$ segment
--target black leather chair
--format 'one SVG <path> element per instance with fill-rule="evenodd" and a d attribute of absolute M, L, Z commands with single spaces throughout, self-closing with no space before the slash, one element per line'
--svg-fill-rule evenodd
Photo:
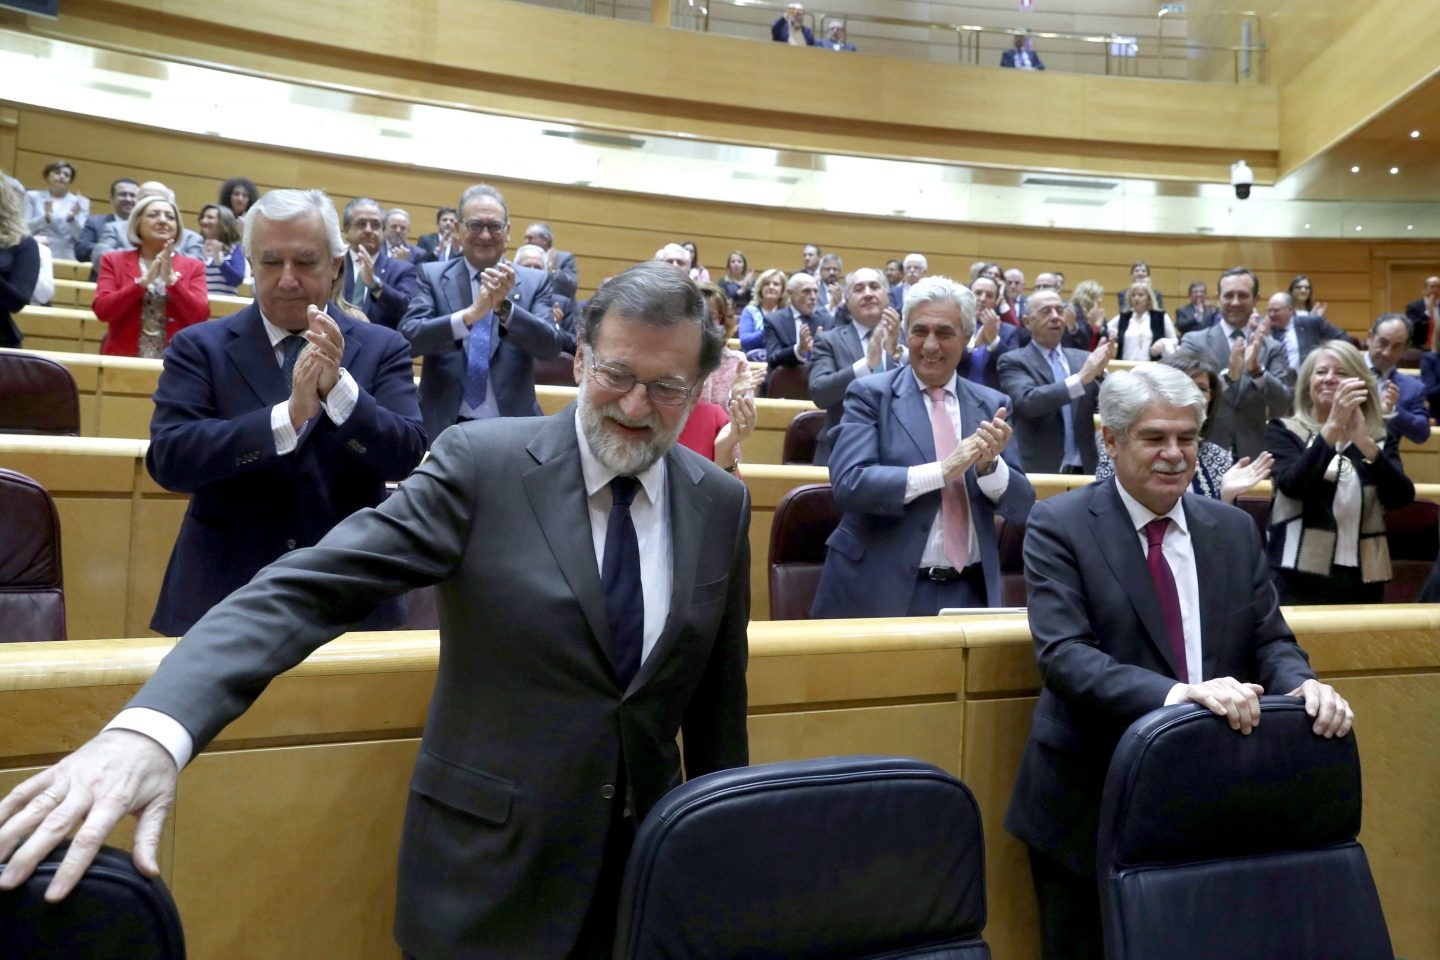
<path fill-rule="evenodd" d="M 68 847 L 68 840 L 46 858 L 27 882 L 14 891 L 0 892 L 0 956 L 38 960 L 184 960 L 186 954 L 179 914 L 169 892 L 161 880 L 143 877 L 134 867 L 130 854 L 108 846 L 102 847 L 90 869 L 66 899 L 54 905 L 43 902 L 43 894 Z"/>
<path fill-rule="evenodd" d="M 1131 725 L 1114 752 L 1105 785 L 1098 839 L 1098 861 L 1107 958 L 1111 960 L 1214 960 L 1272 960 L 1279 957 L 1330 960 L 1394 957 L 1368 861 L 1356 839 L 1361 823 L 1361 778 L 1355 736 L 1327 739 L 1314 735 L 1300 699 L 1264 696 L 1261 723 L 1246 737 L 1231 730 L 1225 720 L 1194 704 L 1157 709 Z"/>
<path fill-rule="evenodd" d="M 27 476 L 0 468 L 0 642 L 54 641 L 67 639 L 59 517 L 52 498 L 40 484 Z"/>
<path fill-rule="evenodd" d="M 770 616 L 774 620 L 808 619 L 826 555 L 826 542 L 840 521 L 840 513 L 834 503 L 831 484 L 805 484 L 788 491 L 777 505 L 773 515 L 768 559 Z"/>
<path fill-rule="evenodd" d="M 991 957 L 982 935 L 986 920 L 984 855 L 980 816 L 975 799 L 963 783 L 929 764 L 904 758 L 841 757 L 755 766 L 700 777 L 669 793 L 648 815 L 638 832 L 623 884 L 614 957 L 635 960 L 667 958 L 825 960 L 923 958 L 931 960 L 978 960 Z"/>
<path fill-rule="evenodd" d="M 1386 534 L 1392 569 L 1392 576 L 1385 589 L 1384 601 L 1388 603 L 1415 603 L 1440 552 L 1440 506 L 1429 500 L 1417 499 L 1405 507 L 1385 511 Z"/>
<path fill-rule="evenodd" d="M 809 374 L 809 364 L 795 366 L 778 366 L 772 371 L 766 384 L 766 397 L 773 399 L 811 400 L 808 380 Z"/>
<path fill-rule="evenodd" d="M 825 419 L 825 410 L 808 410 L 795 415 L 787 426 L 782 444 L 782 463 L 786 465 L 813 465 L 817 441 Z"/>
<path fill-rule="evenodd" d="M 78 436 L 80 429 L 80 414 L 78 388 L 72 375 L 63 365 L 47 358 L 21 352 L 0 352 L 0 433 Z"/>

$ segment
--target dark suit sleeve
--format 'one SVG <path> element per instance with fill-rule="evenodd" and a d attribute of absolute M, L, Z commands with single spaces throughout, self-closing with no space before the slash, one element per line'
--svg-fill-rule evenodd
<path fill-rule="evenodd" d="M 0 312 L 13 313 L 21 311 L 31 300 L 38 277 L 40 266 L 40 256 L 36 240 L 26 237 L 15 247 L 10 272 L 0 275 Z"/>
<path fill-rule="evenodd" d="M 415 267 L 404 261 L 387 257 L 387 265 L 384 275 L 376 274 L 381 284 L 381 290 L 378 296 L 374 298 L 378 307 L 379 320 L 385 326 L 395 329 L 404 317 L 410 302 L 416 291 L 417 284 Z"/>
<path fill-rule="evenodd" d="M 764 316 L 764 344 L 768 366 L 797 366 L 802 362 L 796 351 L 798 344 L 790 344 L 782 339 L 779 326 L 780 322 L 793 322 L 789 313 L 785 311 L 783 321 L 780 311 Z"/>
<path fill-rule="evenodd" d="M 104 216 L 89 217 L 74 244 L 76 261 L 89 262 L 94 246 L 99 238 L 100 231 L 104 225 Z"/>
<path fill-rule="evenodd" d="M 843 512 L 853 511 L 899 517 L 904 513 L 908 466 L 882 464 L 881 388 L 864 389 L 874 380 L 854 384 L 845 395 L 843 416 L 833 438 L 833 446 L 828 463 L 836 506 Z"/>
<path fill-rule="evenodd" d="M 578 287 L 578 269 L 574 255 L 563 251 L 557 257 L 556 271 L 550 276 L 554 294 L 574 300 Z"/>
<path fill-rule="evenodd" d="M 388 333 L 381 344 L 366 344 L 366 348 L 384 350 L 370 383 L 357 383 L 359 392 L 356 405 L 343 424 L 336 427 L 322 412 L 318 426 L 336 429 L 338 438 L 346 452 L 387 481 L 403 480 L 414 469 L 424 455 L 427 439 L 422 423 L 410 354 L 404 340 Z M 308 430 L 299 442 L 304 443 L 311 434 Z"/>
<path fill-rule="evenodd" d="M 1425 408 L 1424 388 L 1418 380 L 1407 377 L 1400 385 L 1401 391 L 1391 423 L 1392 430 L 1416 444 L 1423 444 L 1428 440 L 1431 432 L 1428 413 Z"/>
<path fill-rule="evenodd" d="M 456 349 L 457 345 L 451 326 L 450 312 L 439 312 L 446 301 L 435 287 L 444 280 L 444 268 L 428 268 L 419 269 L 415 290 L 399 326 L 399 331 L 411 345 L 412 356 L 437 354 Z"/>
<path fill-rule="evenodd" d="M 541 271 L 533 271 L 543 278 L 528 308 L 514 304 L 507 322 L 501 332 L 508 344 L 521 350 L 537 360 L 549 360 L 559 355 L 564 345 L 564 338 L 553 319 L 551 278 Z"/>

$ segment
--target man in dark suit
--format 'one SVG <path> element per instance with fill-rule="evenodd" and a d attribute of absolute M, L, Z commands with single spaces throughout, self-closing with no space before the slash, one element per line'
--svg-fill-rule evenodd
<path fill-rule="evenodd" d="M 1425 402 L 1425 388 L 1421 379 L 1398 370 L 1398 361 L 1410 344 L 1412 335 L 1408 318 L 1396 313 L 1384 313 L 1377 319 L 1370 330 L 1366 355 L 1367 363 L 1376 377 L 1380 392 L 1382 414 L 1386 423 L 1389 443 L 1397 443 L 1401 437 L 1422 445 L 1430 438 L 1431 428 Z"/>
<path fill-rule="evenodd" d="M 772 40 L 793 45 L 816 46 L 816 41 L 810 28 L 804 25 L 804 5 L 795 1 L 787 4 L 786 12 L 772 23 Z"/>
<path fill-rule="evenodd" d="M 1000 65 L 1003 68 L 1011 68 L 1040 71 L 1045 69 L 1043 63 L 1034 51 L 1031 39 L 1025 32 L 1014 34 L 1012 49 L 1003 52 Z"/>
<path fill-rule="evenodd" d="M 857 379 L 895 369 L 903 362 L 904 351 L 900 341 L 901 316 L 888 303 L 887 283 L 879 270 L 861 267 L 845 278 L 846 308 L 852 322 L 838 325 L 824 331 L 815 339 L 809 374 L 809 388 L 812 401 L 827 413 L 816 443 L 814 465 L 827 465 L 835 430 L 841 418 L 846 390 Z"/>
<path fill-rule="evenodd" d="M 1001 322 L 995 307 L 999 301 L 998 284 L 989 276 L 979 276 L 972 281 L 971 289 L 975 296 L 977 307 L 977 319 L 975 330 L 958 370 L 962 377 L 980 385 L 999 390 L 998 362 L 1001 356 L 1021 345 L 1017 328 L 1010 324 Z"/>
<path fill-rule="evenodd" d="M 445 262 L 459 257 L 462 253 L 461 239 L 458 230 L 459 213 L 455 208 L 442 207 L 437 211 L 436 220 L 437 232 L 422 235 L 417 241 L 417 245 L 424 255 L 424 262 Z"/>
<path fill-rule="evenodd" d="M 1041 920 L 1043 958 L 1103 958 L 1096 870 L 1096 837 L 1102 788 L 1113 747 L 1129 724 L 1155 707 L 1189 701 L 1203 705 L 1246 734 L 1259 722 L 1259 693 L 1303 696 L 1317 736 L 1345 736 L 1354 715 L 1334 689 L 1318 682 L 1279 611 L 1277 596 L 1254 521 L 1239 509 L 1189 492 L 1206 403 L 1187 374 L 1153 362 L 1108 377 L 1099 397 L 1105 447 L 1116 467 L 1116 478 L 1042 501 L 1031 511 L 1024 548 L 1028 614 L 1043 685 L 1005 820 L 1006 828 L 1029 846 Z"/>
<path fill-rule="evenodd" d="M 1026 473 L 1094 473 L 1099 462 L 1094 440 L 1093 416 L 1099 382 L 1115 352 L 1111 342 L 1104 340 L 1091 352 L 1062 347 L 1061 340 L 1065 330 L 1064 309 L 1058 293 L 1041 289 L 1030 296 L 1027 325 L 1032 337 L 1030 344 L 1002 355 L 997 366 L 1001 388 L 1014 402 L 1012 421 Z"/>
<path fill-rule="evenodd" d="M 192 495 L 164 579 L 151 627 L 163 635 L 179 636 L 223 598 L 285 552 L 314 544 L 343 517 L 383 500 L 385 482 L 403 479 L 422 458 L 425 446 L 407 343 L 392 330 L 356 321 L 326 302 L 334 273 L 344 261 L 344 248 L 332 204 L 321 191 L 289 191 L 266 194 L 246 215 L 245 249 L 254 269 L 256 303 L 231 316 L 189 328 L 171 341 L 156 392 L 146 468 L 163 488 Z M 369 627 L 397 626 L 402 611 L 392 604 Z"/>
<path fill-rule="evenodd" d="M 1221 304 L 1221 322 L 1183 336 L 1179 350 L 1207 355 L 1221 373 L 1221 398 L 1205 437 L 1230 451 L 1236 459 L 1257 456 L 1265 449 L 1264 432 L 1269 419 L 1288 414 L 1293 396 L 1293 383 L 1284 347 L 1268 336 L 1268 322 L 1255 312 L 1259 280 L 1245 267 L 1235 267 L 1222 274 L 1218 286 Z"/>
<path fill-rule="evenodd" d="M 383 239 L 386 211 L 375 201 L 368 198 L 355 198 L 345 206 L 342 218 L 342 228 L 350 250 L 345 260 L 343 294 L 346 301 L 361 309 L 372 323 L 397 329 L 416 290 L 415 267 L 404 260 L 392 258 Z"/>
<path fill-rule="evenodd" d="M 441 625 L 439 670 L 413 778 L 400 853 L 395 935 L 405 953 L 428 960 L 610 956 L 620 880 L 635 825 L 683 775 L 677 735 L 683 734 L 684 773 L 690 777 L 747 763 L 746 702 L 749 496 L 744 484 L 675 442 L 701 382 L 718 364 L 724 340 L 695 285 L 668 267 L 644 263 L 615 277 L 592 301 L 575 373 L 583 379 L 578 404 L 548 418 L 503 419 L 466 424 L 444 434 L 428 459 L 385 503 L 340 525 L 318 548 L 286 556 L 197 625 L 157 671 L 113 727 L 29 783 L 0 808 L 0 861 L 28 833 L 34 836 L 11 861 L 3 883 L 10 887 L 90 809 L 67 785 L 83 783 L 115 802 L 96 808 L 91 827 L 102 838 L 126 810 L 140 811 L 136 863 L 154 875 L 156 845 L 179 767 L 255 699 L 269 677 L 298 662 L 381 598 L 426 583 L 437 583 Z M 50 893 L 66 893 L 95 849 L 78 842 Z M 170 749 L 133 730 L 148 719 L 176 740 Z M 32 814 L 54 797 L 65 803 L 65 815 L 42 824 Z"/>
<path fill-rule="evenodd" d="M 399 208 L 391 208 L 386 212 L 384 240 L 386 253 L 390 258 L 407 262 L 415 266 L 429 258 L 418 245 L 410 243 L 408 239 L 411 226 L 411 218 L 406 210 Z"/>
<path fill-rule="evenodd" d="M 818 284 L 815 277 L 806 273 L 796 273 L 786 282 L 790 304 L 766 315 L 764 319 L 764 343 L 769 376 L 780 366 L 802 366 L 809 361 L 814 342 L 819 333 L 832 325 L 834 319 L 818 305 Z"/>
<path fill-rule="evenodd" d="M 112 182 L 110 190 L 110 199 L 113 213 L 89 216 L 75 244 L 75 259 L 82 262 L 90 262 L 94 248 L 107 224 L 117 221 L 124 226 L 138 198 L 139 184 L 131 178 L 120 178 Z M 93 264 L 89 281 L 95 282 L 99 268 Z"/>
<path fill-rule="evenodd" d="M 1176 320 L 1177 331 L 1181 336 L 1192 331 L 1206 328 L 1219 321 L 1219 311 L 1207 304 L 1207 287 L 1205 283 L 1197 280 L 1191 283 L 1188 292 L 1190 302 L 1180 308 L 1177 313 Z"/>
<path fill-rule="evenodd" d="M 1412 326 L 1412 346 L 1422 350 L 1431 350 L 1435 328 L 1440 317 L 1437 313 L 1440 309 L 1440 276 L 1431 276 L 1425 280 L 1422 297 L 1407 304 L 1405 313 Z"/>
<path fill-rule="evenodd" d="M 835 501 L 844 516 L 827 542 L 827 555 L 811 613 L 818 618 L 932 616 L 944 608 L 999 606 L 1001 585 L 994 516 L 998 512 L 1013 523 L 1023 523 L 1036 496 L 1010 441 L 1006 396 L 959 378 L 954 372 L 975 325 L 975 302 L 970 290 L 943 277 L 920 280 L 907 296 L 905 320 L 909 364 L 891 372 L 857 379 L 849 386 L 829 465 Z"/>
<path fill-rule="evenodd" d="M 460 203 L 463 257 L 422 266 L 416 293 L 400 326 L 415 355 L 424 357 L 420 387 L 420 401 L 426 429 L 433 442 L 446 427 L 464 420 L 539 415 L 535 392 L 534 361 L 554 359 L 564 346 L 552 316 L 550 277 L 545 272 L 514 265 L 504 259 L 509 233 L 508 208 L 495 188 L 480 183 L 465 190 Z"/>
<path fill-rule="evenodd" d="M 1324 317 L 1316 314 L 1295 315 L 1292 296 L 1287 292 L 1281 291 L 1273 295 L 1268 302 L 1266 312 L 1271 337 L 1284 348 L 1288 365 L 1291 372 L 1290 381 L 1292 388 L 1300 366 L 1308 355 L 1322 342 L 1348 339 L 1344 331 L 1326 321 Z"/>
<path fill-rule="evenodd" d="M 568 251 L 554 249 L 554 234 L 547 223 L 538 222 L 530 225 L 525 232 L 525 243 L 539 246 L 546 254 L 546 271 L 550 273 L 553 290 L 559 295 L 574 300 L 578 287 L 578 268 L 574 254 Z"/>

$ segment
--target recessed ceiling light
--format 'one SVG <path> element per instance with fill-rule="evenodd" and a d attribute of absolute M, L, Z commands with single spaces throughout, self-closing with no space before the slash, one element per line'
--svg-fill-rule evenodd
<path fill-rule="evenodd" d="M 1408 224 L 1406 228 L 1408 232 L 1409 231 L 1413 231 L 1414 227 L 1413 224 Z"/>
<path fill-rule="evenodd" d="M 1363 226 L 1359 225 L 1356 225 L 1355 230 L 1358 232 L 1363 230 Z"/>
<path fill-rule="evenodd" d="M 1410 133 L 1410 138 L 1415 139 L 1419 138 L 1421 134 L 1419 130 L 1412 130 Z"/>
<path fill-rule="evenodd" d="M 1358 165 L 1353 165 L 1350 169 L 1351 174 L 1360 173 L 1360 168 Z"/>
<path fill-rule="evenodd" d="M 1394 175 L 1400 172 L 1399 166 L 1392 166 L 1389 170 L 1390 174 Z"/>
<path fill-rule="evenodd" d="M 1311 229 L 1311 225 L 1310 223 L 1306 223 L 1305 225 L 1304 223 L 1304 229 Z"/>

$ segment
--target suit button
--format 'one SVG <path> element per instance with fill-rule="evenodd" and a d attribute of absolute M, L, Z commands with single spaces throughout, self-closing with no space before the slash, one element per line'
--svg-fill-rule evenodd
<path fill-rule="evenodd" d="M 287 550 L 292 550 L 296 548 L 296 542 L 293 538 L 287 540 L 285 545 Z"/>
<path fill-rule="evenodd" d="M 606 784 L 601 787 L 600 793 L 603 798 L 608 800 L 613 798 L 615 794 L 615 787 L 610 784 Z"/>

